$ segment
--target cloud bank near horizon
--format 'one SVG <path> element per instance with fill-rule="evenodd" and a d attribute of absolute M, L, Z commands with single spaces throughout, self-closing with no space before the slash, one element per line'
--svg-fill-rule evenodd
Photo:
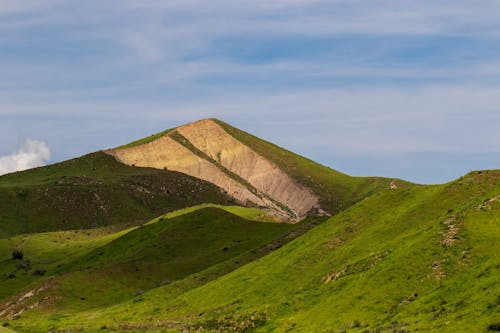
<path fill-rule="evenodd" d="M 51 158 L 51 150 L 46 142 L 30 139 L 26 139 L 21 148 L 16 152 L 12 154 L 4 156 L 0 156 L 0 175 L 29 169 L 37 167 L 44 166 Z"/>

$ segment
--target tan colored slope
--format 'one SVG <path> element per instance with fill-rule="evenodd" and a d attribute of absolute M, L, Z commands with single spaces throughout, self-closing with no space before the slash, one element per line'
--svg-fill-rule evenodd
<path fill-rule="evenodd" d="M 251 192 L 243 185 L 231 178 L 214 165 L 208 161 L 199 157 L 183 146 L 168 136 L 164 136 L 149 143 L 129 148 L 108 150 L 106 153 L 113 155 L 121 162 L 128 165 L 134 165 L 140 167 L 150 167 L 160 169 L 168 168 L 166 169 L 181 172 L 199 178 L 217 185 L 226 191 L 232 196 L 243 204 L 247 204 L 248 201 L 259 206 L 274 206 L 268 200 L 262 199 Z"/>
<path fill-rule="evenodd" d="M 299 219 L 305 217 L 310 210 L 319 209 L 319 198 L 308 189 L 294 181 L 290 176 L 266 159 L 230 135 L 213 120 L 206 119 L 179 127 L 177 131 L 186 138 L 197 148 L 229 170 L 244 179 L 257 189 L 268 195 L 272 198 L 288 207 Z"/>

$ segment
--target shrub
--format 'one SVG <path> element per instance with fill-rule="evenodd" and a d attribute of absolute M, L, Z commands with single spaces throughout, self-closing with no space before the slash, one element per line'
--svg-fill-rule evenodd
<path fill-rule="evenodd" d="M 19 250 L 18 251 L 17 249 L 12 251 L 12 258 L 15 260 L 22 260 L 24 256 L 23 252 Z"/>
<path fill-rule="evenodd" d="M 353 328 L 358 328 L 362 326 L 361 322 L 359 320 L 355 320 L 351 323 L 350 327 Z"/>
<path fill-rule="evenodd" d="M 45 275 L 46 271 L 45 269 L 36 269 L 32 274 L 32 275 L 37 276 L 41 276 Z"/>
<path fill-rule="evenodd" d="M 26 261 L 21 261 L 17 266 L 18 269 L 22 269 L 26 271 L 26 272 L 30 270 L 31 270 L 31 266 L 30 262 Z"/>
<path fill-rule="evenodd" d="M 494 323 L 489 325 L 488 328 L 489 331 L 500 331 L 500 322 L 496 323 Z"/>
<path fill-rule="evenodd" d="M 171 283 L 171 281 L 167 279 L 162 281 L 161 281 L 156 285 L 160 286 L 167 285 Z"/>

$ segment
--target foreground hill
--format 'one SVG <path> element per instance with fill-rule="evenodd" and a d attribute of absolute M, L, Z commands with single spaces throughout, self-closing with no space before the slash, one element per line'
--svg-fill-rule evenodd
<path fill-rule="evenodd" d="M 0 276 L 5 277 L 0 283 L 0 317 L 8 320 L 24 316 L 26 311 L 40 311 L 44 314 L 56 314 L 60 311 L 73 312 L 96 308 L 141 296 L 143 292 L 160 286 L 178 283 L 173 292 L 177 294 L 191 289 L 223 275 L 266 254 L 301 234 L 314 225 L 314 221 L 307 223 L 292 224 L 274 223 L 261 212 L 248 208 L 219 206 L 212 205 L 183 210 L 160 217 L 145 225 L 116 232 L 106 228 L 78 231 L 63 231 L 19 236 L 0 240 Z M 11 255 L 12 248 L 23 253 L 23 258 L 13 259 Z"/>
<path fill-rule="evenodd" d="M 266 256 L 219 278 L 184 292 L 176 293 L 176 286 L 169 285 L 153 289 L 141 296 L 140 301 L 130 300 L 112 307 L 54 317 L 38 312 L 28 313 L 11 322 L 13 327 L 23 332 L 62 331 L 125 331 L 148 332 L 171 331 L 242 331 L 246 330 L 288 332 L 483 332 L 499 330 L 500 323 L 500 258 L 498 254 L 500 250 L 500 171 L 473 172 L 454 182 L 443 185 L 387 190 L 369 197 Z"/>

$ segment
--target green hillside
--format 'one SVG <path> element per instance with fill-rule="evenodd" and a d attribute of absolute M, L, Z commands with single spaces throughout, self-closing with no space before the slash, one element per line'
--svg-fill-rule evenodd
<path fill-rule="evenodd" d="M 118 162 L 112 156 L 98 152 L 64 162 L 40 168 L 0 176 L 0 237 L 23 233 L 74 229 L 106 226 L 118 224 L 137 225 L 169 211 L 204 203 L 230 204 L 235 202 L 214 185 L 178 172 L 127 166 Z"/>
<path fill-rule="evenodd" d="M 105 331 L 129 331 L 146 332 L 193 330 L 210 331 L 347 332 L 485 332 L 497 330 L 500 322 L 500 259 L 498 255 L 500 248 L 500 171 L 485 171 L 472 173 L 454 182 L 445 185 L 389 190 L 373 195 L 266 256 L 213 281 L 174 296 L 170 285 L 156 288 L 142 295 L 140 303 L 130 300 L 115 306 L 51 319 L 34 312 L 10 323 L 21 331 L 42 331 L 48 327 L 61 330 Z"/>
<path fill-rule="evenodd" d="M 295 225 L 250 221 L 219 208 L 211 207 L 202 207 L 170 218 L 166 215 L 148 224 L 115 233 L 105 228 L 82 231 L 64 231 L 20 236 L 0 240 L 0 273 L 4 278 L 0 283 L 0 315 L 7 319 L 30 310 L 40 316 L 45 315 L 51 318 L 61 311 L 67 314 L 114 304 L 129 299 L 142 300 L 142 292 L 161 286 L 167 286 L 170 297 L 204 284 L 262 256 L 281 246 L 309 229 L 317 223 L 313 220 Z M 23 259 L 11 259 L 12 249 L 20 250 L 24 255 Z M 255 212 L 251 209 L 240 207 L 237 212 L 242 215 L 249 215 Z M 28 298 L 21 297 L 32 292 Z M 235 211 L 236 207 L 226 208 Z M 36 274 L 42 270 L 44 274 Z"/>

